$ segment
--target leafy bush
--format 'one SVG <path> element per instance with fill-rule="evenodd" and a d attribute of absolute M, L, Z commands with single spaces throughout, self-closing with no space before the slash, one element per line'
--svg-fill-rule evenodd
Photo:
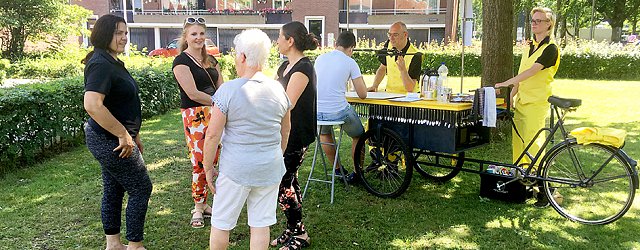
<path fill-rule="evenodd" d="M 82 126 L 88 117 L 83 107 L 83 78 L 78 76 L 36 84 L 26 84 L 11 88 L 0 89 L 0 136 L 0 168 L 0 172 L 12 167 L 37 162 L 40 157 L 64 148 L 81 143 L 84 137 Z M 168 65 L 164 62 L 157 65 L 140 65 L 130 68 L 130 72 L 139 85 L 144 119 L 165 112 L 179 106 L 179 92 Z"/>
<path fill-rule="evenodd" d="M 6 72 L 10 66 L 10 62 L 8 59 L 4 59 L 0 58 L 0 85 L 2 85 L 3 80 L 6 79 Z"/>
<path fill-rule="evenodd" d="M 586 41 L 574 41 L 567 44 L 566 48 L 561 48 L 561 58 L 560 67 L 556 75 L 556 78 L 585 79 L 632 80 L 640 79 L 640 46 L 625 46 L 618 44 L 611 44 Z M 440 45 L 435 43 L 421 45 L 420 51 L 424 53 L 422 68 L 437 68 L 441 62 L 445 62 L 449 69 L 449 75 L 459 76 L 461 72 L 461 44 Z M 480 44 L 476 42 L 472 47 L 465 47 L 464 65 L 465 76 L 480 76 L 482 71 Z M 379 65 L 378 61 L 374 53 L 368 52 L 356 52 L 353 57 L 358 63 L 363 74 L 374 74 Z M 528 45 L 521 44 L 514 46 L 514 74 L 517 74 L 522 52 L 528 50 Z M 364 45 L 372 43 L 364 42 L 359 45 Z M 380 45 L 372 48 L 380 48 Z"/>

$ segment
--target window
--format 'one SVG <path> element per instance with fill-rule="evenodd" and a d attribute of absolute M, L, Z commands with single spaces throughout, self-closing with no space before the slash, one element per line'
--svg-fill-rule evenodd
<path fill-rule="evenodd" d="M 248 9 L 252 9 L 252 0 L 215 0 L 216 2 L 216 9 L 219 10 L 230 9 L 239 10 Z"/>
<path fill-rule="evenodd" d="M 278 9 L 290 8 L 290 4 L 291 0 L 273 0 L 273 8 Z"/>
<path fill-rule="evenodd" d="M 371 0 L 348 0 L 349 4 L 349 7 L 350 11 L 369 12 L 371 9 Z"/>
<path fill-rule="evenodd" d="M 439 14 L 440 12 L 440 0 L 429 0 L 425 1 L 427 2 L 426 14 Z"/>

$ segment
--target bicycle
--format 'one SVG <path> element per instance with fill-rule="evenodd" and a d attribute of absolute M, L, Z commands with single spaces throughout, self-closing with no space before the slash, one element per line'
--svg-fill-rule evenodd
<path fill-rule="evenodd" d="M 413 167 L 440 181 L 451 179 L 460 171 L 487 174 L 483 171 L 488 164 L 515 169 L 515 175 L 511 180 L 496 184 L 496 190 L 502 190 L 510 183 L 518 181 L 527 186 L 537 185 L 548 199 L 552 207 L 561 215 L 570 220 L 585 224 L 598 225 L 608 224 L 622 217 L 632 205 L 638 184 L 637 162 L 629 157 L 622 149 L 600 143 L 578 144 L 575 138 L 570 137 L 564 126 L 564 120 L 567 113 L 574 111 L 582 104 L 580 99 L 568 99 L 552 96 L 548 100 L 558 119 L 552 126 L 540 129 L 521 154 L 515 163 L 505 163 L 474 159 L 464 157 L 464 151 L 471 147 L 461 149 L 460 152 L 448 152 L 442 153 L 409 147 L 415 139 L 407 139 L 406 134 L 416 137 L 413 127 L 420 125 L 408 126 L 403 120 L 390 122 L 375 121 L 375 126 L 369 129 L 356 145 L 356 151 L 360 155 L 353 160 L 355 168 L 365 188 L 371 193 L 380 197 L 397 197 L 406 190 L 411 179 Z M 541 149 L 534 157 L 528 151 L 535 141 L 545 131 L 549 132 L 542 147 L 546 148 L 558 132 L 562 139 L 545 153 Z M 464 161 L 478 163 L 479 169 L 467 169 L 462 166 Z M 438 176 L 429 174 L 429 167 L 444 168 L 444 175 L 441 170 Z M 421 155 L 427 155 L 437 161 L 423 162 L 414 160 Z M 525 157 L 529 158 L 531 163 L 522 163 Z M 445 164 L 438 163 L 439 159 L 445 159 Z"/>

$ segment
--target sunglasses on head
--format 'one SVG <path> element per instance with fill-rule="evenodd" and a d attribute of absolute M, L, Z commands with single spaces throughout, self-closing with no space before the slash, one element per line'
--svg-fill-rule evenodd
<path fill-rule="evenodd" d="M 188 24 L 206 24 L 206 22 L 204 18 L 200 17 L 187 17 L 185 21 L 185 25 Z"/>

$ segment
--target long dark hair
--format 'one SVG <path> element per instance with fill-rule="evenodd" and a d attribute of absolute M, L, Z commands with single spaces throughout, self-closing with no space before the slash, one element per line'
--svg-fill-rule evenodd
<path fill-rule="evenodd" d="M 114 32 L 116 31 L 118 23 L 126 23 L 124 18 L 110 14 L 108 14 L 99 18 L 94 25 L 91 33 L 90 40 L 91 44 L 96 48 L 107 50 L 110 50 L 109 46 L 113 38 Z M 86 56 L 81 62 L 84 64 L 92 57 L 94 51 L 90 51 Z"/>
<path fill-rule="evenodd" d="M 282 32 L 286 39 L 293 37 L 294 39 L 294 45 L 298 50 L 302 52 L 306 50 L 315 50 L 318 46 L 318 40 L 314 34 L 308 32 L 305 26 L 301 23 L 297 21 L 293 21 L 286 24 L 282 27 Z"/>

